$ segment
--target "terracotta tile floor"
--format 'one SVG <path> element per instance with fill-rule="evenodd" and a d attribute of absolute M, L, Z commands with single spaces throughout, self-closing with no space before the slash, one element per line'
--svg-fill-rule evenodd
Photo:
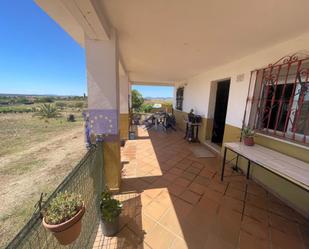
<path fill-rule="evenodd" d="M 157 131 L 146 132 L 141 126 L 138 130 L 139 138 L 133 141 L 128 141 L 122 151 L 122 160 L 124 164 L 122 175 L 122 182 L 121 193 L 116 197 L 123 201 L 124 209 L 120 219 L 121 229 L 117 237 L 109 238 L 103 236 L 99 227 L 93 249 L 109 248 L 114 249 L 126 248 L 181 249 L 235 249 L 262 249 L 266 248 L 279 249 L 302 249 L 309 248 L 309 222 L 251 180 L 247 181 L 244 176 L 238 174 L 228 169 L 223 183 L 219 181 L 218 172 L 221 164 L 219 158 L 195 158 L 190 149 L 190 145 L 183 138 L 183 134 L 179 132 L 173 132 L 165 133 Z"/>

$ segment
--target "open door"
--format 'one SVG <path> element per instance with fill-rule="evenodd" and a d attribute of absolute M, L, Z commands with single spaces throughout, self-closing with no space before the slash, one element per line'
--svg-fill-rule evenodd
<path fill-rule="evenodd" d="M 223 141 L 223 137 L 224 133 L 225 123 L 227 108 L 229 93 L 230 84 L 230 80 L 224 80 L 226 81 L 221 81 L 217 83 L 217 87 L 216 100 L 214 116 L 213 124 L 213 128 L 211 141 L 221 146 Z"/>

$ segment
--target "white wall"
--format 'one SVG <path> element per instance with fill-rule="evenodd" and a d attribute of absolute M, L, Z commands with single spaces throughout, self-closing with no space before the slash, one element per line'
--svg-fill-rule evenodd
<path fill-rule="evenodd" d="M 208 117 L 210 93 L 210 86 L 211 82 L 217 81 L 222 79 L 231 78 L 231 82 L 230 89 L 226 123 L 237 127 L 241 127 L 242 123 L 248 90 L 251 71 L 260 68 L 265 67 L 269 64 L 275 62 L 284 56 L 298 52 L 306 53 L 309 54 L 309 33 L 306 33 L 301 36 L 262 50 L 233 62 L 223 65 L 188 79 L 178 82 L 176 82 L 175 89 L 176 90 L 178 86 L 182 86 L 186 83 L 184 94 L 184 98 L 183 111 L 189 112 L 192 107 L 197 114 Z M 236 82 L 236 76 L 244 73 L 244 79 L 240 82 Z"/>

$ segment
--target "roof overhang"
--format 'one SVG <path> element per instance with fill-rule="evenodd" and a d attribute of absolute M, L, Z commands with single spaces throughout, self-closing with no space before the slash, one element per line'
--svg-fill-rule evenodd
<path fill-rule="evenodd" d="M 83 48 L 84 46 L 85 34 L 89 39 L 100 40 L 108 40 L 110 36 L 110 26 L 107 21 L 103 13 L 103 9 L 100 5 L 100 1 L 90 0 L 35 0 L 38 5 L 47 13 L 68 33 L 72 36 L 74 40 L 78 42 Z"/>
<path fill-rule="evenodd" d="M 309 0 L 285 1 L 281 2 L 277 0 L 239 0 L 235 1 L 217 0 L 173 0 L 169 1 L 163 0 L 148 1 L 140 0 L 34 0 L 78 42 L 83 46 L 85 37 L 102 40 L 108 39 L 111 28 L 117 30 L 122 71 L 128 74 L 130 80 L 136 82 L 164 82 L 168 83 L 183 80 L 208 70 L 241 58 L 276 44 L 286 41 L 309 31 L 307 20 L 309 5 Z"/>

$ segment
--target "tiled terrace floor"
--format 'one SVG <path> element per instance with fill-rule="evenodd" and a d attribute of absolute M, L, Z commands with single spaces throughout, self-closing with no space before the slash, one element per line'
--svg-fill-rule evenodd
<path fill-rule="evenodd" d="M 122 248 L 185 249 L 231 249 L 237 248 L 244 249 L 259 249 L 270 248 L 275 249 L 284 248 L 288 249 L 309 248 L 309 223 L 299 215 L 252 181 L 247 181 L 245 177 L 227 170 L 224 182 L 220 182 L 217 171 L 220 167 L 220 160 L 216 158 L 195 158 L 190 149 L 190 144 L 183 140 L 182 133 L 172 132 L 167 134 L 153 131 L 149 132 L 139 128 L 139 139 L 132 141 L 128 141 L 122 152 L 122 159 L 124 163 L 121 193 L 117 197 L 124 202 L 124 210 L 121 216 L 121 230 L 117 237 L 111 238 L 104 237 L 99 229 L 93 249 L 105 248 L 118 249 Z"/>

